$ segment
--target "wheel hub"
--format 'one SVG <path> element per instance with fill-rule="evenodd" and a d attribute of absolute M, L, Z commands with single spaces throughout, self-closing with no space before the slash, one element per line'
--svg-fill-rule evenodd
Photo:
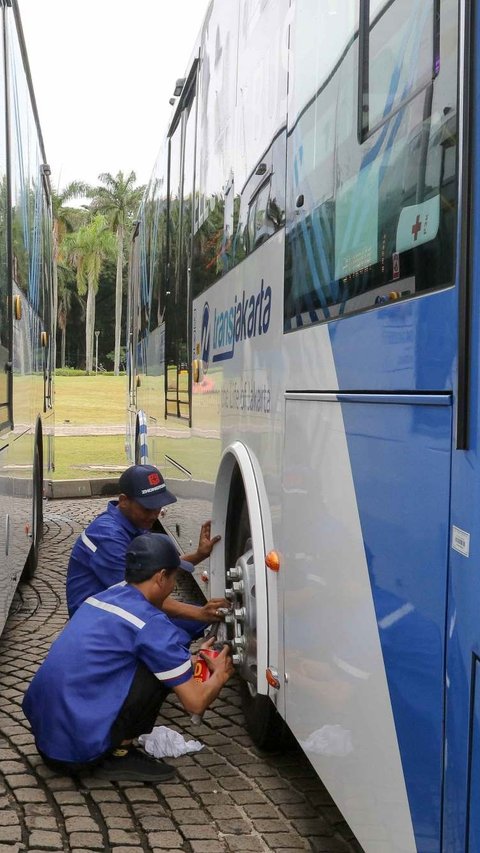
<path fill-rule="evenodd" d="M 257 625 L 254 558 L 251 540 L 247 540 L 245 551 L 238 559 L 235 566 L 227 570 L 225 596 L 231 603 L 233 609 L 226 617 L 228 628 L 228 638 L 231 644 L 233 660 L 241 677 L 247 682 L 250 692 L 255 696 L 257 685 Z"/>

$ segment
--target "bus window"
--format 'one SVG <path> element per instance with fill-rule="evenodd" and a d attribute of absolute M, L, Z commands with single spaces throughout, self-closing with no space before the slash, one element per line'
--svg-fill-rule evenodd
<path fill-rule="evenodd" d="M 275 230 L 269 226 L 268 214 L 270 197 L 270 181 L 261 188 L 257 196 L 255 208 L 254 247 L 255 248 L 266 240 Z"/>
<path fill-rule="evenodd" d="M 408 4 L 409 16 L 404 17 L 405 3 L 398 1 L 366 4 L 371 18 L 369 79 L 377 81 L 370 120 L 381 121 L 359 144 L 356 121 L 359 77 L 364 71 L 351 15 L 339 16 L 335 0 L 326 5 L 307 0 L 298 0 L 292 33 L 293 73 L 289 112 L 286 259 L 285 282 L 285 331 L 376 307 L 452 284 L 454 275 L 456 182 L 458 0 L 446 0 L 441 4 L 438 49 L 432 76 L 434 46 L 432 2 Z M 307 61 L 316 68 L 315 91 L 308 87 L 304 69 Z M 384 74 L 379 76 L 377 58 L 387 50 L 391 55 Z M 321 29 L 325 36 L 320 44 L 314 34 Z"/>
<path fill-rule="evenodd" d="M 245 237 L 247 252 L 252 251 L 268 239 L 275 231 L 280 226 L 276 224 L 274 203 L 271 197 L 271 183 L 269 178 L 260 188 L 251 201 L 249 205 L 247 225 Z"/>
<path fill-rule="evenodd" d="M 165 348 L 166 356 L 166 403 L 165 414 L 189 420 L 190 410 L 188 364 L 189 359 L 188 336 L 190 289 L 190 277 L 192 249 L 194 159 L 196 120 L 196 78 L 194 73 L 185 93 L 185 99 L 170 135 L 168 240 L 168 278 L 167 282 Z"/>
<path fill-rule="evenodd" d="M 215 4 L 211 9 L 205 24 L 198 76 L 198 123 L 196 139 L 194 223 L 193 228 L 193 250 L 191 284 L 193 296 L 197 296 L 215 282 L 234 265 L 230 245 L 236 227 L 235 218 L 238 213 L 238 204 L 233 195 L 237 176 L 232 162 L 234 117 L 234 88 L 236 80 L 237 52 L 236 24 L 232 19 L 230 4 Z"/>
<path fill-rule="evenodd" d="M 286 131 L 283 127 L 276 136 L 269 149 L 264 154 L 243 188 L 238 201 L 237 225 L 233 242 L 232 252 L 234 263 L 238 263 L 285 225 L 285 159 Z"/>
<path fill-rule="evenodd" d="M 365 61 L 360 67 L 360 81 L 363 97 L 361 115 L 361 133 L 363 137 L 381 124 L 416 92 L 428 85 L 435 73 L 434 42 L 434 0 L 425 0 L 420 4 L 415 0 L 405 0 L 401 3 L 382 0 L 364 0 L 368 8 L 368 21 L 365 15 L 366 32 L 360 31 L 360 39 L 364 41 L 363 47 Z"/>

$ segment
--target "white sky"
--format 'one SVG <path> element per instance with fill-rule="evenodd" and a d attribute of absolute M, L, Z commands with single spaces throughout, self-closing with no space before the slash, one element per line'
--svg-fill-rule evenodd
<path fill-rule="evenodd" d="M 169 103 L 177 77 L 183 77 L 208 4 L 208 0 L 66 0 L 18 0 L 21 14 L 47 158 L 52 170 L 52 186 L 59 190 L 75 178 L 95 185 L 100 172 L 135 171 L 139 185 L 148 182 L 172 109 Z"/>

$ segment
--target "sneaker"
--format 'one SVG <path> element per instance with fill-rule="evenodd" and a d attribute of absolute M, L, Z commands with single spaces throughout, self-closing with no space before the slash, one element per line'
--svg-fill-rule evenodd
<path fill-rule="evenodd" d="M 156 759 L 144 753 L 132 746 L 128 748 L 120 748 L 112 751 L 95 770 L 95 776 L 112 781 L 164 782 L 175 776 L 175 769 L 164 761 Z"/>

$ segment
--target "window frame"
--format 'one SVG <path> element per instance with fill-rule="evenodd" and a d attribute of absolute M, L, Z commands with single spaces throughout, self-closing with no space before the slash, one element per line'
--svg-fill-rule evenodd
<path fill-rule="evenodd" d="M 371 125 L 369 119 L 369 82 L 370 60 L 370 29 L 390 8 L 396 0 L 388 0 L 384 8 L 378 13 L 373 21 L 370 20 L 370 0 L 359 0 L 358 55 L 358 89 L 357 112 L 357 136 L 359 144 L 363 144 L 366 140 L 378 132 L 381 127 L 423 91 L 430 86 L 438 75 L 438 63 L 440 40 L 440 0 L 431 0 L 433 13 L 432 18 L 433 33 L 432 38 L 432 60 L 431 77 L 414 88 L 407 97 L 402 99 L 385 115 L 378 121 Z"/>

